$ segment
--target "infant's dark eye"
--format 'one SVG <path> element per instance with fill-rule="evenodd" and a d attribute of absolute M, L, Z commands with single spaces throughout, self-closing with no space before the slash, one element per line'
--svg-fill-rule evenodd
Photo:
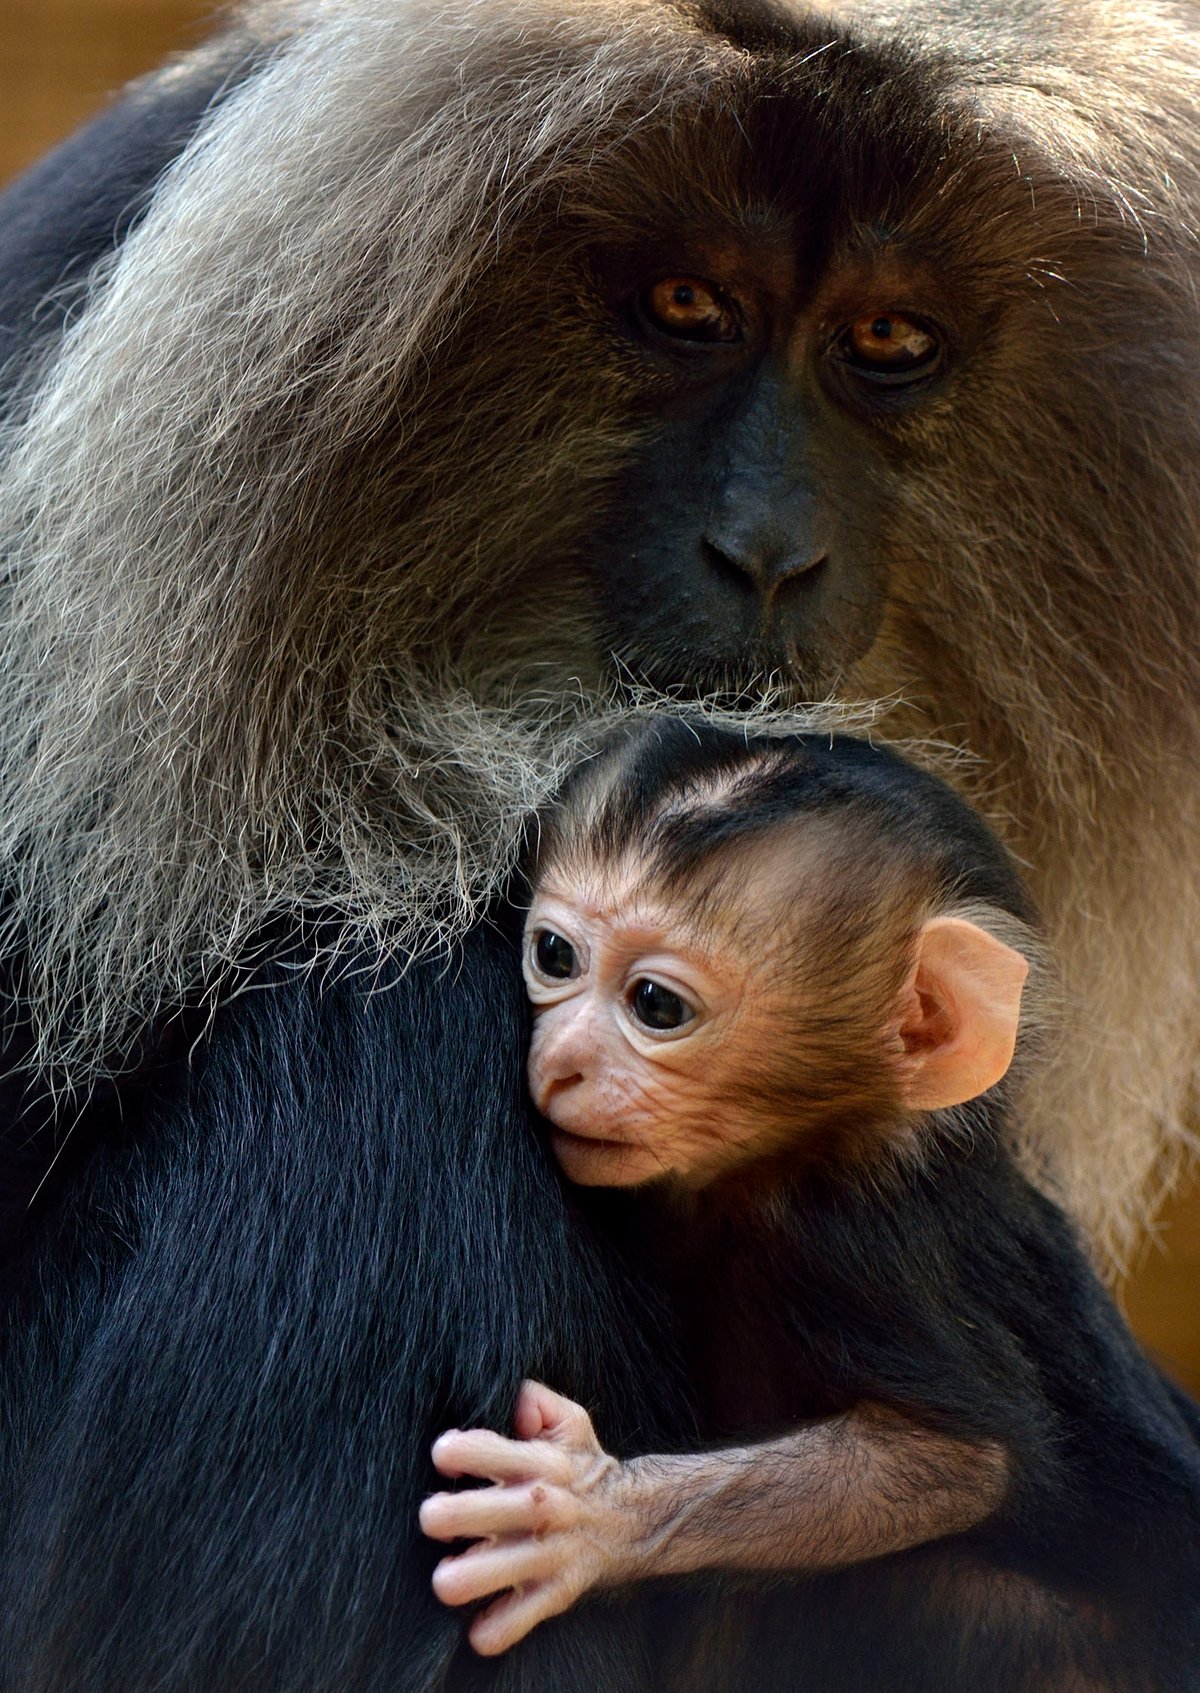
<path fill-rule="evenodd" d="M 679 1029 L 694 1019 L 695 1012 L 682 997 L 652 979 L 644 979 L 635 984 L 628 1000 L 635 1019 L 648 1029 L 658 1031 Z"/>
<path fill-rule="evenodd" d="M 537 932 L 533 946 L 534 961 L 539 973 L 549 979 L 571 979 L 577 972 L 577 961 L 574 947 L 564 938 L 548 929 Z"/>

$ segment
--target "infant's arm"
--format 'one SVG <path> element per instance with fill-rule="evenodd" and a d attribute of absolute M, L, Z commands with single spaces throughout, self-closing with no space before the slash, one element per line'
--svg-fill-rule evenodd
<path fill-rule="evenodd" d="M 492 1487 L 432 1495 L 420 1508 L 422 1530 L 437 1541 L 472 1540 L 477 1544 L 438 1563 L 433 1590 L 446 1604 L 459 1605 L 500 1594 L 470 1625 L 470 1643 L 485 1656 L 504 1652 L 544 1619 L 564 1611 L 590 1590 L 709 1569 L 819 1573 L 967 1530 L 994 1512 L 1006 1490 L 1007 1463 L 1000 1447 L 941 1436 L 881 1407 L 866 1405 L 767 1443 L 682 1455 L 648 1456 L 620 1462 L 603 1451 L 584 1408 L 531 1381 L 518 1396 L 515 1441 L 486 1430 L 449 1431 L 434 1444 L 433 1460 L 442 1476 L 490 1479 Z"/>

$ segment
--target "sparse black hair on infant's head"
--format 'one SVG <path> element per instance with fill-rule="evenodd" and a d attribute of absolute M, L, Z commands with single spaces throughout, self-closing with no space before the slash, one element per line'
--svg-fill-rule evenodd
<path fill-rule="evenodd" d="M 748 735 L 722 728 L 698 716 L 659 715 L 618 739 L 575 773 L 555 804 L 540 816 L 529 873 L 534 880 L 549 861 L 612 863 L 633 853 L 656 884 L 668 891 L 696 890 L 718 866 L 798 823 L 836 822 L 840 839 L 853 842 L 862 870 L 886 864 L 935 908 L 981 905 L 1033 926 L 1032 905 L 1008 853 L 982 819 L 948 785 L 889 750 L 846 735 L 823 733 Z"/>

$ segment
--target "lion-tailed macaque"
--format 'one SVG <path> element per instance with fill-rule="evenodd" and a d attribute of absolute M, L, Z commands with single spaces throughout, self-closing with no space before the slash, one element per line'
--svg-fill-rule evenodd
<path fill-rule="evenodd" d="M 477 1652 L 497 1655 L 589 1591 L 709 1570 L 792 1578 L 786 1603 L 814 1652 L 814 1688 L 1178 1691 L 1200 1674 L 1200 1474 L 1195 1411 L 1141 1356 L 1063 1217 L 1017 1169 L 1010 1072 L 1039 1040 L 1040 950 L 1016 873 L 982 823 L 936 779 L 849 737 L 755 739 L 671 718 L 653 724 L 585 770 L 541 827 L 522 956 L 535 1021 L 527 1077 L 561 1172 L 581 1189 L 610 1190 L 611 1224 L 670 1295 L 710 1449 L 616 1460 L 605 1451 L 584 1408 L 534 1380 L 522 1387 L 511 1440 L 489 1430 L 447 1431 L 432 1448 L 437 1471 L 494 1485 L 427 1498 L 419 1520 L 433 1539 L 475 1543 L 438 1564 L 433 1588 L 448 1605 L 491 1600 L 469 1627 Z M 677 1685 L 704 1685 L 694 1660 Z"/>
<path fill-rule="evenodd" d="M 1134 1530 L 1180 1522 L 1157 1454 L 1180 1419 L 1087 1280 L 1071 1235 L 1009 1168 L 1004 1105 L 902 1110 L 873 1154 L 734 1200 L 736 1180 L 590 1188 L 562 1180 L 525 1084 L 529 1015 L 515 937 L 492 921 L 531 817 L 645 692 L 745 719 L 748 703 L 866 713 L 888 740 L 961 749 L 952 774 L 1024 864 L 1062 975 L 1065 1036 L 1019 1106 L 1020 1139 L 1101 1256 L 1122 1257 L 1190 1140 L 1198 1058 L 1200 763 L 1200 64 L 1195 0 L 238 0 L 210 39 L 145 79 L 0 196 L 0 1674 L 5 1693 L 661 1693 L 907 1690 L 895 1654 L 906 1637 L 914 1692 L 984 1685 L 978 1619 L 956 1668 L 944 1619 L 966 1605 L 966 1547 L 1007 1575 L 979 1603 L 1035 1611 L 1034 1642 L 1078 1589 L 1102 1619 L 1137 1610 L 1125 1589 L 1102 1602 L 1073 1506 L 1112 1498 L 1114 1427 L 1145 1429 L 1112 1566 L 1127 1578 Z M 1001 1452 L 1008 1490 L 982 1529 L 820 1576 L 721 1613 L 731 1575 L 696 1576 L 690 1630 L 663 1625 L 656 1582 L 572 1606 L 498 1659 L 480 1660 L 429 1585 L 436 1548 L 418 1529 L 433 1439 L 449 1426 L 510 1432 L 522 1382 L 533 1377 L 588 1408 L 615 1458 L 742 1443 L 878 1403 L 945 1440 Z M 1179 1688 L 1195 1560 L 1157 1557 L 1138 1674 Z M 797 1055 L 833 1013 L 844 959 L 832 956 Z M 700 1639 L 702 1662 L 663 1669 L 659 1648 Z M 1053 1522 L 1054 1560 L 1031 1554 L 1029 1522 Z M 1018 1687 L 1008 1631 L 992 1681 Z M 929 1557 L 930 1581 L 884 1582 Z"/>

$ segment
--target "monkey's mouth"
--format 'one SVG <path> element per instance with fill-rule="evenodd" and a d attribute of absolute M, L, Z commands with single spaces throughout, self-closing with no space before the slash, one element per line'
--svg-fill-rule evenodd
<path fill-rule="evenodd" d="M 559 1138 L 569 1146 L 578 1146 L 593 1150 L 619 1152 L 632 1150 L 634 1146 L 633 1142 L 605 1138 L 597 1136 L 580 1134 L 566 1129 L 551 1121 L 551 1135 Z"/>

